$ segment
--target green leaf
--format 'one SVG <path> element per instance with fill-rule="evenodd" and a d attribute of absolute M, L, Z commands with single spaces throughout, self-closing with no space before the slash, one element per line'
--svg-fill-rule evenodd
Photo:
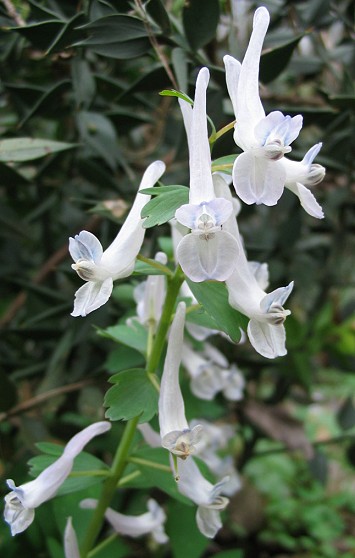
<path fill-rule="evenodd" d="M 188 312 L 186 316 L 186 321 L 197 325 L 211 329 L 219 329 L 218 325 L 214 319 L 210 315 L 205 312 L 203 308 L 200 307 Z"/>
<path fill-rule="evenodd" d="M 11 27 L 11 31 L 15 31 L 24 36 L 36 48 L 46 51 L 47 49 L 53 42 L 57 36 L 65 26 L 65 22 L 60 20 L 50 20 L 19 27 Z"/>
<path fill-rule="evenodd" d="M 305 34 L 301 34 L 290 41 L 267 51 L 262 54 L 260 64 L 260 80 L 264 83 L 268 83 L 275 79 L 285 69 L 289 62 L 294 50 L 303 36 Z"/>
<path fill-rule="evenodd" d="M 171 31 L 171 28 L 169 16 L 163 4 L 162 0 L 150 0 L 146 3 L 145 7 L 148 13 L 159 26 L 162 30 L 165 35 L 169 35 Z"/>
<path fill-rule="evenodd" d="M 171 58 L 175 76 L 179 87 L 181 91 L 188 91 L 188 63 L 186 53 L 183 48 L 177 47 L 172 50 Z M 192 103 L 191 99 L 188 101 Z"/>
<path fill-rule="evenodd" d="M 88 108 L 90 105 L 95 95 L 96 89 L 95 80 L 90 70 L 90 67 L 87 61 L 78 57 L 74 57 L 71 63 L 71 70 L 73 87 L 75 95 L 76 103 L 78 107 Z"/>
<path fill-rule="evenodd" d="M 0 161 L 5 162 L 19 162 L 31 160 L 39 158 L 49 154 L 76 147 L 74 144 L 54 141 L 46 139 L 35 139 L 26 137 L 24 138 L 16 138 L 1 140 L 0 143 Z"/>
<path fill-rule="evenodd" d="M 88 33 L 89 37 L 72 46 L 86 46 L 95 52 L 104 56 L 121 59 L 136 57 L 148 51 L 151 47 L 144 24 L 138 18 L 126 15 L 117 14 L 102 17 L 79 28 L 79 29 Z"/>
<path fill-rule="evenodd" d="M 164 90 L 159 93 L 159 95 L 163 96 L 167 96 L 180 98 L 185 101 L 192 105 L 193 105 L 193 101 L 190 97 L 183 93 L 179 91 L 177 91 L 173 89 L 168 89 L 170 90 Z"/>
<path fill-rule="evenodd" d="M 205 555 L 204 551 L 210 543 L 209 539 L 202 535 L 199 530 L 196 523 L 196 507 L 191 507 L 185 506 L 179 502 L 170 502 L 167 523 L 167 530 L 169 534 L 170 542 L 174 558 L 199 558 Z"/>
<path fill-rule="evenodd" d="M 204 46 L 214 38 L 219 20 L 219 4 L 218 0 L 204 0 L 202 3 L 201 0 L 189 0 L 189 2 L 184 4 L 183 13 L 183 24 L 186 37 L 191 47 L 195 51 Z"/>
<path fill-rule="evenodd" d="M 129 347 L 125 346 L 118 346 L 109 354 L 104 366 L 111 373 L 116 373 L 122 371 L 126 369 L 134 368 L 144 366 L 145 362 L 144 358 L 141 353 Z"/>
<path fill-rule="evenodd" d="M 148 334 L 146 329 L 136 320 L 131 320 L 130 325 L 122 324 L 110 327 L 104 330 L 102 329 L 98 329 L 99 335 L 108 338 L 137 350 L 143 354 L 145 354 L 147 345 Z"/>
<path fill-rule="evenodd" d="M 158 406 L 158 393 L 148 377 L 144 369 L 131 369 L 119 373 L 110 378 L 110 382 L 115 383 L 115 385 L 109 389 L 105 396 L 104 405 L 108 407 L 105 416 L 111 420 L 128 420 L 140 415 L 139 422 L 142 423 L 149 421 L 157 412 Z"/>
<path fill-rule="evenodd" d="M 154 196 L 144 207 L 141 213 L 141 217 L 146 219 L 143 224 L 143 228 L 148 228 L 165 223 L 174 217 L 176 210 L 182 205 L 188 202 L 188 195 L 189 189 L 184 186 L 165 186 L 167 187 L 149 188 L 141 191 Z"/>
<path fill-rule="evenodd" d="M 355 409 L 353 401 L 351 397 L 348 397 L 341 406 L 337 413 L 337 420 L 341 428 L 345 430 L 352 428 L 355 424 Z"/>
<path fill-rule="evenodd" d="M 197 283 L 193 282 L 187 278 L 187 282 L 194 296 L 203 307 L 207 313 L 214 319 L 220 330 L 228 334 L 234 342 L 239 342 L 241 335 L 240 328 L 245 327 L 246 321 L 245 317 L 229 305 L 227 289 L 224 284 L 225 283 L 208 281 Z"/>
<path fill-rule="evenodd" d="M 237 156 L 236 154 L 232 154 L 215 159 L 212 163 L 212 172 L 220 171 L 225 173 L 232 174 L 232 169 Z"/>

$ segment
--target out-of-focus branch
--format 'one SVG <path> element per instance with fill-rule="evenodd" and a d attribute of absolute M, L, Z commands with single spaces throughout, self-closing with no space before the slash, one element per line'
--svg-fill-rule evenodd
<path fill-rule="evenodd" d="M 15 21 L 18 26 L 24 26 L 27 24 L 26 23 L 22 17 L 16 10 L 16 9 L 12 3 L 11 0 L 1 0 L 4 5 L 6 9 L 9 16 Z"/>
<path fill-rule="evenodd" d="M 16 415 L 21 414 L 31 409 L 40 405 L 46 401 L 63 394 L 72 392 L 77 391 L 90 384 L 93 383 L 93 380 L 89 378 L 75 383 L 63 386 L 41 393 L 37 395 L 32 398 L 26 400 L 13 407 L 9 410 L 5 412 L 0 413 L 0 422 L 3 422 L 9 418 Z"/>

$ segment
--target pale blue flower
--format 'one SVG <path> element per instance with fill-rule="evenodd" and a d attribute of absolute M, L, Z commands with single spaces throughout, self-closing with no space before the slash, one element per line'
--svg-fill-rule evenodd
<path fill-rule="evenodd" d="M 169 334 L 167 350 L 161 382 L 159 400 L 159 420 L 161 441 L 161 445 L 167 449 L 172 453 L 184 459 L 194 452 L 198 443 L 200 436 L 201 427 L 198 425 L 191 430 L 185 416 L 185 408 L 179 382 L 179 370 L 181 361 L 183 342 L 183 337 L 185 318 L 185 303 L 180 302 L 177 308 L 175 316 Z"/>
<path fill-rule="evenodd" d="M 72 267 L 86 283 L 78 289 L 75 295 L 74 309 L 71 316 L 85 316 L 100 307 L 107 302 L 112 292 L 114 280 L 127 277 L 132 273 L 136 258 L 142 245 L 145 234 L 141 212 L 146 203 L 150 200 L 150 196 L 142 194 L 138 191 L 136 198 L 128 215 L 117 236 L 108 248 L 104 252 L 100 242 L 93 234 L 87 231 L 83 231 L 69 240 L 69 251 L 74 261 Z M 165 164 L 161 161 L 154 161 L 146 170 L 140 183 L 139 190 L 152 187 L 162 175 L 165 170 Z"/>
<path fill-rule="evenodd" d="M 190 180 L 189 203 L 178 208 L 175 214 L 176 220 L 192 232 L 183 237 L 177 248 L 177 258 L 184 272 L 192 281 L 199 282 L 210 279 L 224 281 L 233 271 L 237 254 L 237 246 L 232 236 L 223 230 L 223 225 L 231 214 L 233 210 L 232 203 L 222 198 L 216 198 L 213 187 L 213 181 L 211 171 L 211 158 L 208 137 L 206 110 L 206 91 L 209 80 L 209 72 L 207 68 L 202 68 L 197 76 L 194 104 L 193 110 L 187 102 L 179 100 L 183 116 L 188 139 L 189 151 Z"/>
<path fill-rule="evenodd" d="M 102 421 L 93 424 L 84 429 L 73 437 L 64 448 L 62 455 L 53 463 L 41 472 L 37 478 L 18 487 L 16 487 L 12 479 L 8 479 L 7 482 L 11 492 L 5 496 L 5 506 L 4 515 L 5 521 L 11 526 L 11 534 L 15 535 L 24 531 L 33 522 L 36 508 L 46 501 L 54 497 L 60 487 L 71 472 L 75 458 L 91 440 L 93 438 L 108 431 L 111 427 L 110 423 L 106 421 Z"/>
<path fill-rule="evenodd" d="M 259 96 L 259 66 L 262 47 L 270 19 L 268 10 L 264 7 L 259 7 L 254 14 L 252 35 L 242 64 L 229 55 L 224 57 L 227 86 L 234 110 L 236 120 L 234 136 L 235 142 L 244 152 L 236 158 L 233 168 L 233 182 L 237 195 L 247 204 L 257 203 L 271 206 L 276 204 L 282 194 L 286 181 L 287 173 L 282 162 L 283 156 L 291 151 L 290 145 L 297 137 L 301 129 L 303 120 L 301 115 L 294 116 L 284 115 L 279 111 L 274 111 L 266 115 Z"/>

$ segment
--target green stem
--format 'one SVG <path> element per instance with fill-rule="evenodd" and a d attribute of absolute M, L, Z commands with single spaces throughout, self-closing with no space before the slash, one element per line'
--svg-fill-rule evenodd
<path fill-rule="evenodd" d="M 150 468 L 157 469 L 167 472 L 171 474 L 171 470 L 170 466 L 165 465 L 148 460 L 141 458 L 134 457 L 130 457 L 128 461 L 136 464 L 145 466 Z"/>
<path fill-rule="evenodd" d="M 145 263 L 151 267 L 156 269 L 162 272 L 162 274 L 172 277 L 173 276 L 173 272 L 166 266 L 160 263 L 153 259 L 148 258 L 139 254 L 136 259 Z"/>
<path fill-rule="evenodd" d="M 158 367 L 165 341 L 167 332 L 169 328 L 176 300 L 182 283 L 184 279 L 184 277 L 179 266 L 177 268 L 174 275 L 171 279 L 169 277 L 167 281 L 167 291 L 161 317 L 154 340 L 149 361 L 147 365 L 147 375 L 154 375 Z"/>
<path fill-rule="evenodd" d="M 94 558 L 98 553 L 111 544 L 111 542 L 117 538 L 117 533 L 113 533 L 113 534 L 99 544 L 91 551 L 89 553 L 88 557 L 90 558 Z"/>
<path fill-rule="evenodd" d="M 135 418 L 127 422 L 125 429 L 112 464 L 110 477 L 104 482 L 102 492 L 96 508 L 88 527 L 86 537 L 82 545 L 81 552 L 81 558 L 86 558 L 93 546 L 102 526 L 105 512 L 111 501 L 119 480 L 126 466 L 129 452 L 138 423 L 139 417 Z"/>

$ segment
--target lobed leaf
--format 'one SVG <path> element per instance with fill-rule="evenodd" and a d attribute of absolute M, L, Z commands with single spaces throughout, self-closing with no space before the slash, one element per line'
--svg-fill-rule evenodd
<path fill-rule="evenodd" d="M 104 405 L 108 407 L 105 416 L 111 420 L 129 420 L 139 415 L 139 422 L 142 423 L 149 421 L 157 412 L 158 408 L 158 393 L 153 385 L 144 369 L 133 369 L 120 372 L 110 378 L 110 382 L 116 384 L 109 389 L 105 396 Z"/>

